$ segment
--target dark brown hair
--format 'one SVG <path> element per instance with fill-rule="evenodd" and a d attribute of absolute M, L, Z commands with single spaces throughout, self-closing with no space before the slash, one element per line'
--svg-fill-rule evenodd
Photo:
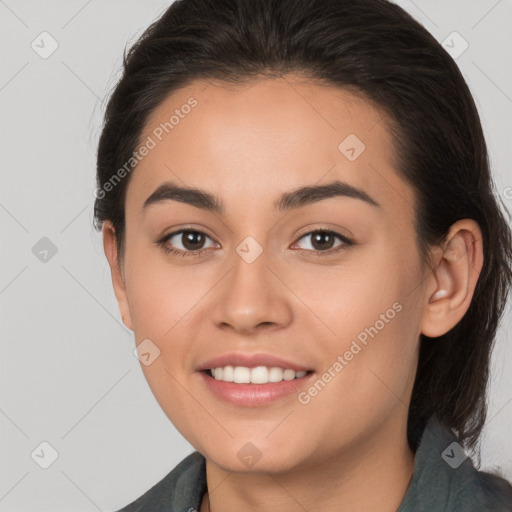
<path fill-rule="evenodd" d="M 419 363 L 409 411 L 408 441 L 414 446 L 416 434 L 432 415 L 457 432 L 460 440 L 471 447 L 475 445 L 486 418 L 486 391 L 491 351 L 512 280 L 512 245 L 510 229 L 498 204 L 490 171 L 487 150 L 477 109 L 467 85 L 455 62 L 429 32 L 400 7 L 385 0 L 177 0 L 142 35 L 124 55 L 123 72 L 108 101 L 97 156 L 97 194 L 95 204 L 95 226 L 98 230 L 105 219 L 114 224 L 120 262 L 124 255 L 125 197 L 131 173 L 106 189 L 112 177 L 130 158 L 138 146 L 148 116 L 171 93 L 198 79 L 240 84 L 263 78 L 271 78 L 294 72 L 310 80 L 333 85 L 355 92 L 387 114 L 395 145 L 397 173 L 410 184 L 417 195 L 415 223 L 418 246 L 424 271 L 429 267 L 429 248 L 443 243 L 452 223 L 465 218 L 474 219 L 482 229 L 485 260 L 469 310 L 453 329 L 434 340 L 421 335 Z"/>

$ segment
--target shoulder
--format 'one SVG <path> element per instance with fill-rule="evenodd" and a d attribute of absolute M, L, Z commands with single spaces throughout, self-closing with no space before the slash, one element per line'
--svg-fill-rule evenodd
<path fill-rule="evenodd" d="M 508 512 L 512 511 L 512 484 L 500 476 L 488 472 L 480 471 L 475 471 L 475 479 L 480 490 L 484 498 L 485 503 L 490 507 L 489 510 L 503 512 Z"/>
<path fill-rule="evenodd" d="M 433 510 L 437 512 L 512 512 L 512 485 L 502 477 L 488 472 L 477 470 L 458 442 L 454 433 L 448 428 L 431 418 L 427 424 L 416 452 L 413 477 L 410 485 L 398 512 L 425 512 Z"/>
<path fill-rule="evenodd" d="M 203 495 L 206 490 L 205 459 L 199 452 L 195 451 L 184 459 L 163 478 L 141 496 L 116 512 L 191 512 L 195 509 L 198 509 Z"/>

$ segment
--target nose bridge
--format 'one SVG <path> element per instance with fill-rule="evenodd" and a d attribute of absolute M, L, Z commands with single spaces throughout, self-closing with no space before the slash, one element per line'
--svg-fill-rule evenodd
<path fill-rule="evenodd" d="M 263 249 L 252 237 L 247 237 L 237 247 L 231 262 L 231 270 L 228 274 L 216 301 L 214 317 L 215 323 L 219 326 L 229 325 L 236 330 L 249 332 L 261 324 L 279 326 L 287 325 L 291 318 L 291 312 L 285 288 L 281 282 L 273 275 L 272 268 L 271 254 Z"/>

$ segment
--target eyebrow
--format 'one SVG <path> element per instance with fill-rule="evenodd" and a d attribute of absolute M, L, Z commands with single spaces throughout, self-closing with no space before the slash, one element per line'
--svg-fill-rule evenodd
<path fill-rule="evenodd" d="M 306 186 L 285 193 L 276 200 L 273 205 L 277 211 L 286 211 L 294 209 L 326 199 L 340 196 L 358 199 L 377 208 L 382 207 L 378 202 L 361 189 L 337 180 L 327 184 Z M 218 214 L 224 214 L 224 203 L 216 196 L 206 191 L 195 188 L 183 187 L 171 182 L 164 182 L 146 199 L 142 208 L 143 214 L 149 206 L 171 200 L 182 202 Z"/>

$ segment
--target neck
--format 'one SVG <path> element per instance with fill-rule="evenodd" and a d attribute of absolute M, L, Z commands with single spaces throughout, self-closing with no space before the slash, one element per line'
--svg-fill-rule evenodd
<path fill-rule="evenodd" d="M 378 430 L 350 447 L 342 449 L 316 464 L 302 463 L 303 469 L 285 472 L 239 473 L 226 471 L 207 459 L 206 464 L 207 487 L 210 491 L 204 495 L 200 512 L 233 512 L 241 510 L 249 512 L 272 512 L 278 507 L 291 512 L 309 510 L 322 510 L 326 512 L 354 512 L 362 510 L 378 510 L 382 512 L 396 512 L 404 497 L 412 477 L 414 466 L 414 454 L 409 447 L 407 440 L 406 421 L 391 421 L 379 426 Z"/>

